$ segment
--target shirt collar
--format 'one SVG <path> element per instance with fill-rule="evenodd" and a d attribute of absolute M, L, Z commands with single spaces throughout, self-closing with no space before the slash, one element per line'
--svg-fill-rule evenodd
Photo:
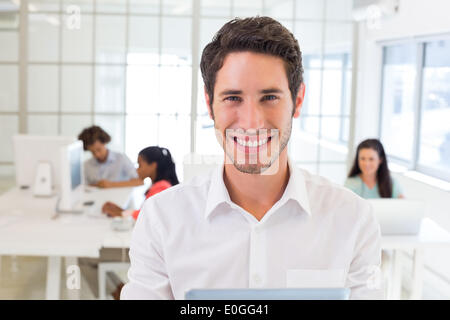
<path fill-rule="evenodd" d="M 290 159 L 288 157 L 288 163 L 290 175 L 288 183 L 281 199 L 280 200 L 284 203 L 291 199 L 295 201 L 307 214 L 311 216 L 310 206 L 303 173 L 293 165 Z M 222 162 L 212 174 L 211 181 L 206 201 L 205 214 L 205 218 L 207 218 L 214 212 L 216 208 L 224 204 L 231 206 L 235 205 L 231 200 L 223 179 L 224 163 Z"/>
<path fill-rule="evenodd" d="M 307 214 L 311 216 L 311 212 L 309 200 L 305 182 L 305 178 L 303 172 L 293 164 L 290 158 L 288 156 L 288 163 L 290 174 L 289 182 L 282 197 L 287 200 L 291 199 L 297 202 L 297 203 Z"/>
<path fill-rule="evenodd" d="M 208 218 L 211 213 L 220 205 L 224 203 L 232 204 L 230 197 L 223 180 L 224 165 L 223 160 L 217 167 L 212 174 L 208 193 L 206 201 L 205 214 L 205 218 Z"/>

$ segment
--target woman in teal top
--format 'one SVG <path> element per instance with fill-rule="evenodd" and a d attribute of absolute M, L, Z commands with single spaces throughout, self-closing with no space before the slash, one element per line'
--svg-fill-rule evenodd
<path fill-rule="evenodd" d="M 359 144 L 355 158 L 354 163 L 346 181 L 345 186 L 363 198 L 403 198 L 403 195 L 399 185 L 395 180 L 391 178 L 388 167 L 384 149 L 380 141 L 376 139 L 367 139 Z"/>

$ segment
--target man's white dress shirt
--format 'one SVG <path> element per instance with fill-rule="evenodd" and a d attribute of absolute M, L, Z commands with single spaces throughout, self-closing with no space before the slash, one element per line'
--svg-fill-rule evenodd
<path fill-rule="evenodd" d="M 351 289 L 351 299 L 383 299 L 383 291 L 378 282 L 380 277 L 379 268 L 381 260 L 380 229 L 368 202 L 341 186 L 332 183 L 324 178 L 295 167 L 289 161 L 290 177 L 283 195 L 260 221 L 231 201 L 223 179 L 223 164 L 206 176 L 197 177 L 186 183 L 172 187 L 146 200 L 134 228 L 129 255 L 132 263 L 128 273 L 129 282 L 122 288 L 121 299 L 183 299 L 188 290 L 196 288 L 304 288 L 347 287 Z"/>

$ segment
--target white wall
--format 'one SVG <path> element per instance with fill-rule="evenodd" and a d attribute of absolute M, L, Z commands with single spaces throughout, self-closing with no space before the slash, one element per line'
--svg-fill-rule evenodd
<path fill-rule="evenodd" d="M 382 52 L 378 41 L 394 40 L 420 36 L 438 35 L 444 33 L 450 33 L 450 20 L 447 15 L 450 10 L 450 0 L 400 0 L 398 15 L 382 20 L 380 30 L 368 30 L 364 22 L 359 25 L 358 51 L 359 55 L 358 68 L 358 78 L 355 137 L 355 146 L 365 138 L 378 136 L 378 124 L 379 118 Z M 427 214 L 442 226 L 450 232 L 450 192 L 437 188 L 400 174 L 395 174 L 403 188 L 405 195 L 410 198 L 424 199 L 428 203 Z M 450 280 L 450 249 L 433 249 L 426 252 L 426 262 L 427 266 L 443 275 Z"/>

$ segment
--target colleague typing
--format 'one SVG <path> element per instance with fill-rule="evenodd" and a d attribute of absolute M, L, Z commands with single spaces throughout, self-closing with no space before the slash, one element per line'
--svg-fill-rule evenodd
<path fill-rule="evenodd" d="M 136 171 L 140 179 L 150 178 L 152 181 L 152 185 L 146 192 L 146 199 L 170 187 L 179 183 L 175 169 L 175 163 L 173 162 L 171 154 L 169 150 L 165 148 L 161 148 L 157 146 L 152 146 L 141 150 L 138 156 L 138 162 L 139 166 Z M 119 216 L 132 216 L 135 220 L 138 217 L 140 210 L 126 210 L 112 202 L 106 202 L 102 208 L 102 212 L 112 217 Z"/>
<path fill-rule="evenodd" d="M 83 141 L 84 150 L 89 150 L 92 154 L 92 158 L 84 162 L 84 170 L 86 184 L 104 188 L 113 187 L 121 187 L 142 185 L 142 181 L 137 174 L 133 164 L 126 155 L 107 149 L 106 144 L 111 141 L 111 137 L 100 126 L 92 126 L 84 129 L 79 135 L 78 138 Z"/>

